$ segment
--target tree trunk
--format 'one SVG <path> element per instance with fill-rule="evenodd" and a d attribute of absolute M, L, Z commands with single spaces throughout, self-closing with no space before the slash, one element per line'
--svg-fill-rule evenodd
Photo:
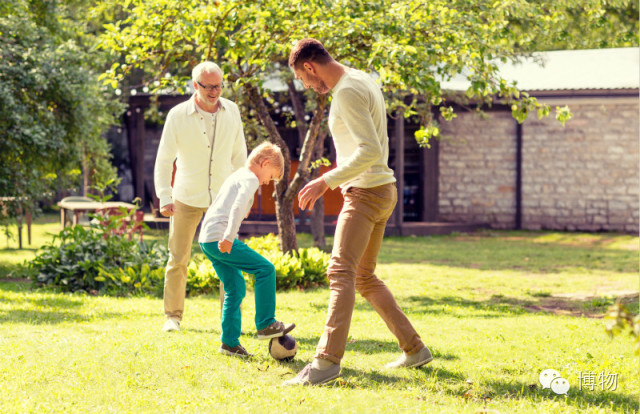
<path fill-rule="evenodd" d="M 317 136 L 321 126 L 328 98 L 324 95 L 317 95 L 317 106 L 309 127 L 302 147 L 297 171 L 290 183 L 288 179 L 291 165 L 291 157 L 287 145 L 280 135 L 258 88 L 250 84 L 245 84 L 246 89 L 255 108 L 258 118 L 267 131 L 270 141 L 281 148 L 285 160 L 284 177 L 275 187 L 276 214 L 281 250 L 286 252 L 298 249 L 293 208 L 293 203 L 299 190 L 308 179 L 309 175 L 308 168 Z"/>
<path fill-rule="evenodd" d="M 323 249 L 326 247 L 324 220 L 324 196 L 316 201 L 311 216 L 311 231 L 314 242 L 314 246 Z M 317 160 L 323 157 L 324 153 L 324 142 L 327 136 L 327 131 L 323 130 L 317 137 L 314 150 L 314 159 Z M 320 176 L 320 166 L 312 171 L 311 176 L 312 180 Z"/>
<path fill-rule="evenodd" d="M 325 232 L 324 223 L 324 198 L 321 198 L 316 201 L 311 217 L 311 230 L 313 238 L 314 246 L 323 250 L 326 246 Z"/>
<path fill-rule="evenodd" d="M 308 131 L 303 100 L 300 93 L 296 89 L 292 79 L 287 84 L 296 122 L 300 142 L 303 146 Z M 326 246 L 324 226 L 324 197 L 317 200 L 311 213 L 310 224 L 310 228 L 314 242 L 314 246 L 321 248 Z M 324 153 L 324 142 L 327 135 L 326 130 L 319 133 L 316 139 L 312 156 L 313 161 L 317 160 L 323 157 Z M 320 177 L 320 169 L 317 168 L 311 171 L 310 178 L 312 180 Z"/>
<path fill-rule="evenodd" d="M 86 152 L 83 144 L 82 153 L 82 176 L 83 174 L 82 195 L 87 198 L 89 191 L 89 170 L 87 161 L 86 156 Z"/>

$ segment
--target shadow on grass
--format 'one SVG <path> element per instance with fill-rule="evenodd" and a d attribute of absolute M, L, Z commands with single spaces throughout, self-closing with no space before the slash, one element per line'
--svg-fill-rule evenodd
<path fill-rule="evenodd" d="M 534 297 L 525 299 L 499 295 L 495 295 L 485 300 L 472 300 L 454 296 L 447 296 L 436 299 L 424 296 L 410 296 L 403 300 L 410 303 L 406 308 L 409 314 L 416 313 L 422 314 L 445 315 L 461 318 L 493 318 L 516 317 L 521 315 L 541 312 L 557 315 L 599 318 L 603 316 L 609 306 L 615 303 L 615 299 L 609 298 L 596 298 L 586 299 L 566 297 Z M 367 304 L 360 303 L 355 305 L 359 311 L 374 310 Z M 622 300 L 631 303 L 637 302 L 637 296 Z M 455 308 L 472 309 L 473 313 L 460 312 Z"/>
<path fill-rule="evenodd" d="M 342 378 L 334 382 L 333 385 L 340 388 L 358 389 L 365 388 L 369 388 L 375 385 L 390 385 L 401 384 L 402 386 L 417 385 L 413 383 L 418 382 L 417 386 L 422 384 L 427 377 L 429 381 L 442 382 L 463 382 L 465 379 L 464 375 L 434 366 L 430 364 L 421 367 L 412 369 L 415 374 L 417 379 L 407 379 L 406 376 L 394 375 L 401 371 L 386 369 L 367 371 L 363 371 L 353 367 L 343 368 L 341 374 Z"/>
<path fill-rule="evenodd" d="M 553 401 L 580 409 L 599 407 L 605 409 L 615 406 L 619 411 L 630 412 L 638 412 L 639 405 L 637 396 L 620 394 L 615 392 L 574 388 L 569 389 L 566 395 L 558 395 L 549 389 L 543 389 L 537 384 L 527 384 L 517 381 L 490 381 L 481 385 L 478 389 L 472 388 L 466 392 L 468 397 L 481 400 L 489 398 L 495 400 L 511 399 L 516 400 L 529 400 L 534 402 Z M 456 391 L 449 394 L 458 395 Z"/>
<path fill-rule="evenodd" d="M 528 384 L 518 381 L 489 381 L 485 383 L 469 384 L 464 374 L 447 370 L 432 363 L 414 370 L 414 378 L 407 378 L 403 376 L 394 375 L 394 371 L 382 369 L 378 370 L 364 371 L 354 367 L 343 367 L 340 378 L 322 386 L 327 387 L 358 389 L 389 385 L 393 387 L 401 382 L 403 386 L 417 386 L 424 387 L 424 393 L 432 393 L 430 385 L 425 386 L 425 382 L 439 384 L 437 392 L 455 396 L 465 400 L 488 401 L 524 400 L 534 402 L 555 401 L 563 405 L 584 409 L 599 407 L 605 410 L 610 407 L 616 407 L 618 411 L 631 412 L 638 412 L 639 406 L 637 396 L 621 394 L 609 391 L 570 389 L 567 396 L 557 395 L 550 390 L 541 388 L 538 384 Z M 271 363 L 290 368 L 292 372 L 280 375 L 285 380 L 294 376 L 311 360 L 295 360 L 291 362 L 279 362 L 271 360 Z M 443 358 L 434 352 L 434 361 Z M 270 361 L 265 358 L 266 363 Z"/>
<path fill-rule="evenodd" d="M 342 367 L 340 377 L 336 380 L 320 385 L 323 387 L 330 387 L 356 389 L 369 388 L 375 385 L 391 385 L 399 383 L 406 384 L 412 381 L 403 376 L 398 376 L 393 373 L 398 371 L 385 369 L 364 371 L 354 367 Z M 463 375 L 427 365 L 416 369 L 416 371 L 443 381 L 464 381 Z M 283 362 L 265 359 L 265 362 L 288 368 L 292 371 L 281 375 L 284 380 L 292 378 L 306 366 L 311 360 L 301 360 L 295 359 L 290 362 Z"/>

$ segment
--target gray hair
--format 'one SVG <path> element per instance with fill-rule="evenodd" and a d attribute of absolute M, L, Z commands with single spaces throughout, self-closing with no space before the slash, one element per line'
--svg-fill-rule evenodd
<path fill-rule="evenodd" d="M 208 61 L 204 61 L 195 66 L 192 71 L 192 81 L 198 81 L 203 73 L 209 73 L 218 72 L 223 78 L 224 74 L 221 68 L 216 64 L 212 62 Z"/>

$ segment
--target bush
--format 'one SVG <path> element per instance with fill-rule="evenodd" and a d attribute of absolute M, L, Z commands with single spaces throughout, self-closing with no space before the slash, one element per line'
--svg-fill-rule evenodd
<path fill-rule="evenodd" d="M 253 237 L 246 240 L 246 244 L 274 264 L 276 272 L 276 290 L 282 290 L 296 288 L 301 289 L 327 285 L 328 281 L 326 272 L 328 267 L 329 255 L 316 248 L 300 249 L 292 255 L 287 253 L 283 254 L 279 249 L 279 242 L 276 236 L 272 234 L 259 237 Z M 190 264 L 188 272 L 187 291 L 191 294 L 210 293 L 219 287 L 219 281 L 209 260 L 205 258 L 200 260 L 196 259 Z M 252 275 L 244 274 L 247 285 L 253 287 L 255 279 Z"/>
<path fill-rule="evenodd" d="M 188 266 L 187 275 L 187 284 L 186 289 L 187 295 L 193 296 L 200 294 L 209 294 L 219 290 L 220 281 L 217 276 L 210 261 L 205 257 L 195 257 Z"/>
<path fill-rule="evenodd" d="M 628 334 L 634 338 L 634 351 L 637 356 L 640 352 L 640 315 L 634 315 L 619 299 L 614 305 L 610 306 L 604 318 L 606 332 L 612 337 L 617 335 Z"/>
<path fill-rule="evenodd" d="M 317 248 L 300 248 L 292 254 L 286 253 L 282 253 L 279 248 L 279 242 L 277 238 L 274 234 L 270 234 L 260 237 L 253 237 L 247 240 L 246 244 L 262 255 L 274 264 L 276 271 L 276 289 L 285 289 L 298 288 L 302 289 L 311 287 L 324 286 L 328 284 L 327 273 L 327 269 L 330 256 Z M 249 278 L 249 282 L 253 287 L 253 278 Z"/>
<path fill-rule="evenodd" d="M 167 248 L 159 243 L 148 243 L 129 240 L 126 235 L 113 233 L 114 222 L 123 219 L 116 217 L 104 219 L 94 228 L 87 229 L 79 225 L 65 228 L 53 238 L 27 267 L 27 272 L 36 286 L 57 287 L 63 291 L 97 293 L 112 295 L 143 294 L 162 295 L 164 270 L 168 257 Z"/>
<path fill-rule="evenodd" d="M 114 229 L 120 229 L 118 222 L 122 217 L 102 217 L 93 229 L 78 226 L 64 228 L 36 257 L 26 268 L 36 287 L 55 287 L 64 291 L 123 296 L 130 295 L 150 295 L 162 297 L 163 293 L 165 267 L 168 260 L 168 251 L 165 245 L 128 240 L 127 234 L 115 234 Z M 294 254 L 280 252 L 278 239 L 272 233 L 266 236 L 249 238 L 247 244 L 274 264 L 276 271 L 276 289 L 282 289 L 318 287 L 328 284 L 326 272 L 330 256 L 316 248 L 300 249 Z M 209 260 L 196 256 L 188 266 L 186 293 L 191 296 L 213 293 L 219 289 L 220 282 Z M 254 276 L 245 274 L 248 286 L 254 286 Z"/>

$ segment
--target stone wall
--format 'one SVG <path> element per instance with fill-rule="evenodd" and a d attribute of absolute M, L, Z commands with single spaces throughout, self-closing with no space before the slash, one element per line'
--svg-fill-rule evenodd
<path fill-rule="evenodd" d="M 602 230 L 638 233 L 639 165 L 639 153 L 638 98 L 582 98 L 545 101 L 553 107 L 568 104 L 575 116 L 564 128 L 553 116 L 540 120 L 533 116 L 523 123 L 522 180 L 522 226 L 526 229 L 548 229 L 597 231 Z M 515 224 L 516 152 L 516 123 L 508 111 L 492 111 L 487 113 L 485 119 L 474 113 L 460 113 L 456 119 L 442 125 L 443 139 L 440 144 L 440 171 L 439 218 L 444 221 L 484 222 L 495 228 L 513 228 Z"/>

